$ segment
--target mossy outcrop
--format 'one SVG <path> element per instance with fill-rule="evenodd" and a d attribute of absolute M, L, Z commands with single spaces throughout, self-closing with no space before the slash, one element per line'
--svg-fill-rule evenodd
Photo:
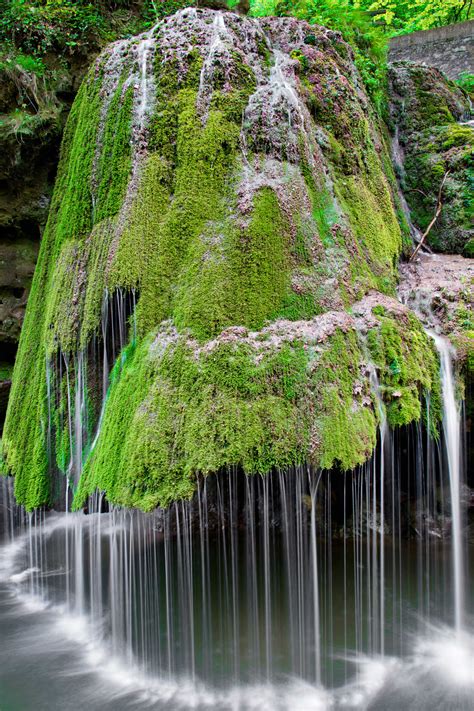
<path fill-rule="evenodd" d="M 82 57 L 82 67 L 75 63 L 74 72 L 66 63 L 50 57 L 51 69 L 40 61 L 15 53 L 11 46 L 0 44 L 0 347 L 2 359 L 13 365 L 42 234 L 46 223 L 55 179 L 62 133 L 73 98 L 84 72 L 86 58 Z M 0 428 L 2 427 L 7 404 L 3 397 L 0 401 Z M 10 382 L 0 380 L 0 389 L 6 392 Z"/>
<path fill-rule="evenodd" d="M 403 153 L 400 180 L 415 224 L 421 232 L 425 231 L 435 215 L 440 188 L 446 175 L 442 196 L 442 210 L 428 237 L 428 244 L 437 251 L 462 254 L 469 256 L 474 256 L 474 127 L 471 120 L 471 103 L 467 94 L 436 69 L 405 62 L 397 62 L 391 65 L 389 73 L 390 79 L 393 124 Z"/>
<path fill-rule="evenodd" d="M 169 323 L 161 326 L 157 332 L 125 350 L 113 376 L 100 436 L 88 458 L 74 502 L 79 507 L 98 488 L 119 504 L 150 509 L 194 493 L 196 472 L 207 474 L 231 466 L 241 466 L 249 475 L 306 463 L 325 470 L 337 467 L 347 470 L 365 462 L 373 452 L 377 440 L 378 411 L 369 377 L 372 361 L 379 372 L 381 395 L 386 406 L 389 425 L 398 426 L 421 420 L 424 396 L 431 392 L 432 418 L 435 424 L 439 414 L 438 362 L 431 342 L 410 311 L 393 299 L 373 293 L 353 306 L 354 315 L 332 311 L 305 321 L 279 320 L 256 332 L 240 327 L 229 328 L 203 345 L 188 333 L 180 333 Z"/>
<path fill-rule="evenodd" d="M 91 67 L 73 106 L 64 135 L 57 181 L 33 284 L 17 360 L 4 437 L 5 459 L 16 480 L 16 498 L 30 508 L 52 502 L 56 471 L 68 478 L 78 506 L 98 487 L 111 501 L 148 509 L 192 493 L 195 475 L 235 464 L 252 474 L 309 460 L 315 466 L 351 468 L 370 457 L 376 442 L 377 415 L 367 369 L 370 359 L 378 365 L 392 425 L 420 419 L 423 394 L 438 387 L 433 346 L 414 317 L 403 316 L 404 329 L 393 298 L 402 243 L 387 149 L 347 47 L 338 34 L 288 18 L 246 19 L 233 14 L 189 9 L 164 20 L 146 35 L 112 44 Z M 372 307 L 355 318 L 346 311 L 370 293 L 390 306 L 379 318 Z M 415 352 L 428 367 L 422 371 L 412 362 Z M 395 359 L 401 372 L 392 372 Z"/>

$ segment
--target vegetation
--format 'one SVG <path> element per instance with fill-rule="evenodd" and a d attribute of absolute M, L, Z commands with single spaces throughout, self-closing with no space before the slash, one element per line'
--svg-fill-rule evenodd
<path fill-rule="evenodd" d="M 97 37 L 104 33 L 106 26 L 101 12 L 89 2 L 77 2 L 70 0 L 3 0 L 0 4 L 0 38 L 10 43 L 17 50 L 37 56 L 42 56 L 49 52 L 64 52 L 71 51 L 80 43 L 86 50 L 89 45 L 95 45 Z"/>
<path fill-rule="evenodd" d="M 471 0 L 299 0 L 295 3 L 288 0 L 254 0 L 252 7 L 254 14 L 277 14 L 284 7 L 287 12 L 291 13 L 292 6 L 297 8 L 297 12 L 304 13 L 315 21 L 330 26 L 338 20 L 344 31 L 348 26 L 350 32 L 366 34 L 370 26 L 389 34 L 407 33 L 420 30 L 424 30 L 474 18 L 474 7 Z"/>
<path fill-rule="evenodd" d="M 283 339 L 276 347 L 267 343 L 268 334 L 263 330 L 258 341 L 242 338 L 232 343 L 222 338 L 202 350 L 186 336 L 173 336 L 164 330 L 144 340 L 138 347 L 128 346 L 109 393 L 100 438 L 89 458 L 74 501 L 77 508 L 97 489 L 107 492 L 109 499 L 126 506 L 136 506 L 147 510 L 193 494 L 197 472 L 206 474 L 239 464 L 248 475 L 307 462 L 317 467 L 350 469 L 366 461 L 375 447 L 377 419 L 371 391 L 363 374 L 364 358 L 355 330 L 337 330 L 322 344 Z M 390 426 L 396 427 L 421 419 L 423 394 L 431 393 L 431 423 L 435 435 L 440 413 L 438 363 L 432 344 L 415 318 L 406 315 L 402 322 L 387 312 L 369 333 L 368 343 L 379 369 Z"/>
<path fill-rule="evenodd" d="M 468 73 L 462 73 L 459 78 L 456 82 L 458 86 L 470 94 L 474 94 L 474 74 Z"/>
<path fill-rule="evenodd" d="M 422 407 L 422 393 L 430 394 L 430 414 L 429 423 L 432 429 L 432 433 L 436 438 L 438 425 L 441 415 L 441 396 L 438 372 L 439 364 L 433 348 L 427 342 L 427 336 L 417 319 L 411 314 L 406 314 L 403 318 L 391 316 L 384 308 L 376 307 L 375 311 L 380 325 L 370 330 L 367 337 L 368 345 L 372 358 L 381 372 L 382 395 L 386 404 L 388 424 L 392 427 L 401 426 L 420 419 L 426 412 Z"/>
<path fill-rule="evenodd" d="M 390 33 L 407 33 L 420 30 L 424 30 L 470 19 L 474 17 L 474 7 L 471 0 L 353 0 L 353 4 L 374 14 L 374 20 Z"/>

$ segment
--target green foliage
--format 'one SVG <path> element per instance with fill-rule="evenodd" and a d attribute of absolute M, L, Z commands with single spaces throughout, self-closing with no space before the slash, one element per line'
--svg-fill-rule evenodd
<path fill-rule="evenodd" d="M 456 83 L 460 88 L 469 93 L 474 93 L 474 74 L 466 72 L 463 72 L 459 77 L 456 82 Z"/>
<path fill-rule="evenodd" d="M 0 2 L 0 40 L 9 41 L 16 47 L 27 53 L 42 55 L 48 52 L 69 52 L 79 44 L 83 46 L 94 43 L 105 27 L 103 18 L 97 9 L 87 2 L 68 0 L 9 0 Z"/>
<path fill-rule="evenodd" d="M 196 4 L 195 0 L 146 0 L 143 4 L 142 13 L 145 25 L 152 25 L 167 16 L 173 14 L 179 10 Z"/>
<path fill-rule="evenodd" d="M 471 19 L 474 15 L 474 8 L 471 0 L 354 0 L 356 5 L 374 13 L 376 22 L 382 24 L 390 34 L 399 33 L 407 33 L 420 30 L 425 30 L 446 25 L 464 20 Z"/>
<path fill-rule="evenodd" d="M 41 58 L 31 55 L 13 52 L 12 54 L 6 54 L 5 58 L 0 61 L 0 71 L 14 71 L 18 68 L 27 73 L 36 75 L 38 77 L 42 77 L 45 75 L 46 69 L 45 65 Z"/>

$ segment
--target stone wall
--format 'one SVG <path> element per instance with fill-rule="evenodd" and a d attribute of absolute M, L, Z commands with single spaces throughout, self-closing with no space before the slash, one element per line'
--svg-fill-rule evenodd
<path fill-rule="evenodd" d="M 440 68 L 450 79 L 457 79 L 462 72 L 474 73 L 474 20 L 431 30 L 418 32 L 391 38 L 389 56 L 391 61 L 407 60 Z"/>

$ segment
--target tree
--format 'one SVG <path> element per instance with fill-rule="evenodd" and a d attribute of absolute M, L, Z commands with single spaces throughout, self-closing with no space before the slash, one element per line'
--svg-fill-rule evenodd
<path fill-rule="evenodd" d="M 423 30 L 445 25 L 464 20 L 471 19 L 474 15 L 474 0 L 355 0 L 355 6 L 372 13 L 377 24 L 382 24 L 391 33 L 406 33 L 418 30 Z"/>

